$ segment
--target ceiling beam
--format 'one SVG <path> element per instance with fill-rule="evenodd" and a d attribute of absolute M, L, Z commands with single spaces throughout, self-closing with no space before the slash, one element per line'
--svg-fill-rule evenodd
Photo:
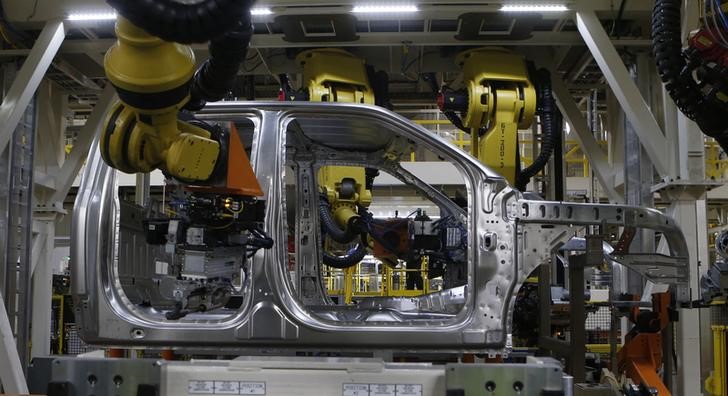
<path fill-rule="evenodd" d="M 585 44 L 578 32 L 534 32 L 530 39 L 522 40 L 494 40 L 464 41 L 454 40 L 454 32 L 416 32 L 398 33 L 384 32 L 382 33 L 359 33 L 359 40 L 348 42 L 316 42 L 292 43 L 284 40 L 283 34 L 276 35 L 262 34 L 254 35 L 251 44 L 252 48 L 303 48 L 321 45 L 341 47 L 382 46 L 400 46 L 404 44 L 418 46 L 453 46 L 476 45 L 513 46 L 583 46 Z M 99 53 L 104 52 L 116 41 L 113 39 L 99 39 L 95 40 L 66 40 L 61 49 L 61 53 Z M 647 38 L 611 40 L 615 47 L 649 47 L 652 41 Z M 22 54 L 17 50 L 0 50 L 0 57 L 5 56 L 6 51 L 14 56 Z M 196 44 L 192 47 L 197 50 L 206 50 L 206 44 Z"/>
<path fill-rule="evenodd" d="M 29 26 L 54 19 L 62 18 L 71 13 L 81 10 L 108 9 L 108 5 L 99 0 L 53 1 L 47 0 L 39 7 L 34 7 L 33 1 L 7 1 L 4 10 L 9 21 L 18 25 Z M 491 12 L 498 11 L 503 3 L 513 3 L 508 0 L 459 0 L 454 4 L 448 4 L 440 0 L 435 1 L 419 1 L 419 7 L 421 11 L 407 15 L 392 16 L 392 18 L 428 19 L 432 16 L 437 19 L 453 15 L 457 16 L 465 12 Z M 353 5 L 361 0 L 269 0 L 264 3 L 276 12 L 270 16 L 257 17 L 256 20 L 270 20 L 278 15 L 295 14 L 317 14 L 348 13 Z M 608 13 L 613 16 L 617 11 L 613 0 L 564 0 L 563 3 L 573 9 L 584 9 L 600 13 Z M 652 8 L 652 1 L 628 1 L 625 10 L 627 16 L 633 12 L 649 13 Z M 560 13 L 543 13 L 544 19 L 550 19 L 573 18 L 573 11 Z M 371 17 L 360 14 L 356 17 L 360 20 L 366 20 Z M 530 2 L 547 4 L 550 2 L 533 0 Z M 381 15 L 377 15 L 376 19 L 382 19 Z"/>

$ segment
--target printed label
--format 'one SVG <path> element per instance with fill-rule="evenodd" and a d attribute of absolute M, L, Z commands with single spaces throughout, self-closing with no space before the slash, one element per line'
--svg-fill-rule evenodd
<path fill-rule="evenodd" d="M 214 394 L 214 381 L 206 381 L 190 380 L 188 383 L 188 394 Z"/>
<path fill-rule="evenodd" d="M 396 396 L 422 396 L 422 385 L 416 384 L 400 384 L 396 386 Z"/>
<path fill-rule="evenodd" d="M 369 396 L 369 384 L 343 384 L 343 396 Z"/>
<path fill-rule="evenodd" d="M 215 394 L 228 394 L 239 395 L 239 382 L 235 381 L 214 381 L 214 388 Z"/>
<path fill-rule="evenodd" d="M 370 389 L 369 396 L 396 396 L 396 389 L 395 385 L 383 384 L 370 384 L 369 389 Z"/>
<path fill-rule="evenodd" d="M 240 388 L 239 394 L 244 395 L 266 395 L 266 382 L 240 382 Z"/>

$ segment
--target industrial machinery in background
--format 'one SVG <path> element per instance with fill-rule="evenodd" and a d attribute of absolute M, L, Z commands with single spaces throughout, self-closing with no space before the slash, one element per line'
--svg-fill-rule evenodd
<path fill-rule="evenodd" d="M 112 1 L 119 13 L 118 42 L 107 54 L 105 68 L 122 101 L 110 111 L 96 152 L 92 150 L 74 210 L 73 264 L 75 316 L 84 339 L 96 345 L 196 348 L 218 354 L 267 349 L 281 354 L 381 350 L 450 354 L 510 352 L 514 294 L 533 270 L 552 257 L 553 249 L 584 229 L 604 226 L 653 229 L 664 234 L 672 255 L 626 253 L 614 258 L 653 280 L 677 284 L 678 300 L 685 300 L 688 277 L 685 240 L 675 222 L 655 210 L 622 206 L 569 204 L 526 199 L 497 173 L 390 111 L 361 104 L 387 106 L 386 83 L 353 56 L 334 50 L 304 52 L 299 56 L 304 67 L 304 89 L 295 92 L 283 77 L 282 99 L 356 103 L 352 105 L 214 103 L 197 113 L 205 104 L 225 97 L 242 61 L 250 39 L 249 1 L 224 0 L 197 2 L 160 1 L 150 8 L 147 0 Z M 291 394 L 290 383 L 308 391 L 313 373 L 323 373 L 332 389 L 343 394 L 369 394 L 383 384 L 382 394 L 459 395 L 512 391 L 519 394 L 564 394 L 570 387 L 557 363 L 532 361 L 516 370 L 510 365 L 441 367 L 409 366 L 432 375 L 396 372 L 380 362 L 311 360 L 301 363 L 278 357 L 211 364 L 194 362 L 148 367 L 139 375 L 94 376 L 82 360 L 68 366 L 83 367 L 84 378 L 68 380 L 55 367 L 65 367 L 63 362 L 51 362 L 57 375 L 48 394 L 75 387 L 135 391 L 198 394 L 234 393 Z M 473 137 L 474 154 L 517 186 L 524 185 L 518 168 L 517 129 L 530 125 L 537 110 L 546 130 L 558 122 L 544 85 L 531 85 L 525 62 L 500 53 L 517 76 L 477 71 L 488 52 L 475 51 L 462 56 L 471 84 L 473 108 L 457 108 Z M 326 299 L 306 300 L 302 287 L 289 279 L 285 239 L 295 232 L 295 266 L 320 271 L 321 263 L 351 269 L 369 249 L 384 262 L 426 263 L 429 275 L 440 273 L 446 279 L 443 291 L 407 298 L 378 298 L 341 307 Z M 436 221 L 421 211 L 414 218 L 374 219 L 368 211 L 373 183 L 381 169 L 436 203 L 442 216 Z M 124 229 L 115 171 L 146 172 L 160 168 L 168 178 L 162 205 L 133 208 L 142 215 L 143 238 L 139 239 Z M 457 168 L 467 186 L 465 205 L 415 176 L 401 165 L 413 150 L 428 149 Z M 142 286 L 121 284 L 119 270 L 122 259 L 157 268 L 153 286 L 165 302 L 131 297 Z M 195 73 L 192 52 L 185 44 L 210 40 L 211 58 Z M 287 203 L 285 174 L 289 163 L 295 161 L 296 199 Z M 295 206 L 295 225 L 288 224 L 286 209 Z M 127 362 L 109 361 L 111 374 Z M 421 281 L 414 277 L 407 282 L 417 289 Z M 165 383 L 149 378 L 161 372 Z M 275 372 L 251 373 L 251 367 Z"/>
<path fill-rule="evenodd" d="M 328 248 L 324 250 L 323 263 L 331 267 L 344 270 L 344 285 L 351 285 L 355 268 L 369 251 L 385 265 L 381 270 L 386 285 L 396 274 L 391 270 L 398 265 L 400 260 L 405 262 L 406 290 L 425 294 L 428 289 L 425 285 L 429 278 L 444 277 L 444 287 L 460 286 L 465 280 L 465 251 L 467 243 L 467 233 L 463 225 L 450 216 L 434 221 L 419 209 L 415 218 L 374 219 L 367 209 L 371 203 L 374 180 L 379 174 L 378 169 L 343 166 L 326 166 L 319 170 L 318 181 L 321 192 L 319 200 L 319 213 L 322 227 L 328 239 L 324 241 Z M 295 90 L 291 85 L 289 77 L 284 74 L 279 76 L 281 84 L 279 100 L 370 104 L 389 108 L 388 77 L 384 71 L 377 71 L 363 60 L 342 49 L 325 48 L 303 51 L 295 58 L 303 71 L 301 89 Z M 344 256 L 331 253 L 331 248 L 345 252 Z M 351 303 L 351 294 L 345 292 L 345 303 Z"/>
<path fill-rule="evenodd" d="M 368 252 L 369 244 L 366 220 L 367 209 L 371 203 L 373 181 L 379 172 L 375 169 L 367 169 L 356 167 L 338 166 L 336 167 L 321 167 L 317 176 L 320 191 L 319 202 L 319 214 L 323 230 L 330 240 L 323 243 L 330 246 L 334 243 L 341 245 L 346 253 L 342 256 L 335 255 L 325 248 L 323 255 L 323 263 L 331 267 L 344 270 L 349 279 L 354 268 Z M 376 96 L 369 81 L 374 75 L 372 68 L 366 66 L 365 61 L 345 51 L 336 49 L 318 49 L 301 52 L 295 60 L 303 68 L 303 86 L 300 91 L 294 92 L 286 75 L 279 75 L 281 83 L 280 100 L 290 101 L 337 102 L 346 103 L 375 104 Z M 348 249 L 351 242 L 355 242 L 355 247 Z"/>
<path fill-rule="evenodd" d="M 724 151 L 728 151 L 728 119 L 724 115 L 728 110 L 728 29 L 727 1 L 722 0 L 709 0 L 704 2 L 700 28 L 690 33 L 687 39 L 687 46 L 683 47 L 682 16 L 683 1 L 678 0 L 656 0 L 652 17 L 652 46 L 657 64 L 657 69 L 668 92 L 680 111 L 687 117 L 696 122 L 704 134 L 715 139 Z"/>
<path fill-rule="evenodd" d="M 247 51 L 252 33 L 250 14 L 251 1 L 188 3 L 158 2 L 159 7 L 150 10 L 140 1 L 110 1 L 120 14 L 116 26 L 117 42 L 108 50 L 104 63 L 106 74 L 121 99 L 109 112 L 100 139 L 101 154 L 107 165 L 127 173 L 148 172 L 160 168 L 167 178 L 168 190 L 161 213 L 153 213 L 149 208 L 144 224 L 149 245 L 164 247 L 157 260 L 159 294 L 174 302 L 174 309 L 166 313 L 168 319 L 178 319 L 191 312 L 204 311 L 226 306 L 234 291 L 233 283 L 244 281 L 246 260 L 259 248 L 272 248 L 273 241 L 265 235 L 261 224 L 265 201 L 257 199 L 263 195 L 249 161 L 239 134 L 233 125 L 214 125 L 195 119 L 193 112 L 201 109 L 206 102 L 220 100 L 229 92 Z M 210 41 L 210 57 L 195 73 L 195 57 L 188 43 Z M 155 304 L 147 299 L 141 303 Z"/>
<path fill-rule="evenodd" d="M 504 175 L 508 181 L 518 189 L 524 191 L 530 179 L 543 170 L 557 145 L 561 140 L 562 121 L 551 91 L 550 74 L 545 69 L 535 70 L 522 56 L 501 48 L 478 48 L 457 55 L 456 62 L 463 71 L 463 88 L 455 90 L 447 86 L 440 86 L 433 72 L 423 76 L 437 95 L 438 106 L 443 113 L 457 128 L 471 135 L 471 154 L 487 165 Z M 536 116 L 540 117 L 541 133 L 541 152 L 530 166 L 522 170 L 518 146 L 518 130 L 531 128 Z"/>
<path fill-rule="evenodd" d="M 628 317 L 634 325 L 625 338 L 624 344 L 618 354 L 618 368 L 620 373 L 624 373 L 641 392 L 639 394 L 670 396 L 671 394 L 659 374 L 661 368 L 663 364 L 663 341 L 662 334 L 670 321 L 674 321 L 677 314 L 673 308 L 674 304 L 670 292 L 652 294 L 652 310 L 643 310 L 638 307 L 631 307 Z"/>

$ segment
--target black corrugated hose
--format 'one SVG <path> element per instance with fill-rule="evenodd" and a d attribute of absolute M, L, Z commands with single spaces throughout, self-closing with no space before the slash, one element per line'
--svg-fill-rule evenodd
<path fill-rule="evenodd" d="M 245 12 L 236 26 L 221 37 L 211 40 L 209 46 L 210 57 L 205 62 L 196 72 L 191 88 L 191 99 L 184 108 L 193 111 L 201 110 L 207 102 L 215 102 L 223 99 L 232 88 L 239 70 L 241 66 L 245 61 L 252 34 L 252 26 L 249 12 Z"/>
<path fill-rule="evenodd" d="M 174 0 L 107 0 L 110 5 L 116 9 L 118 13 L 145 31 L 166 41 L 185 44 L 210 41 L 209 48 L 210 56 L 196 72 L 190 87 L 191 98 L 184 108 L 193 111 L 200 110 L 206 103 L 221 100 L 231 90 L 240 67 L 245 60 L 252 33 L 250 10 L 255 0 L 206 0 L 197 3 L 187 4 Z"/>
<path fill-rule="evenodd" d="M 347 244 L 353 242 L 359 235 L 360 241 L 356 247 L 343 256 L 335 256 L 323 250 L 323 263 L 329 266 L 340 269 L 345 269 L 353 266 L 362 261 L 367 252 L 367 244 L 368 238 L 363 229 L 367 226 L 362 222 L 354 221 L 344 230 L 340 229 L 331 216 L 331 206 L 323 193 L 319 200 L 319 213 L 322 227 L 325 233 L 333 240 L 343 244 Z"/>
<path fill-rule="evenodd" d="M 560 133 L 562 126 L 561 118 L 552 93 L 550 73 L 545 69 L 539 69 L 535 74 L 536 79 L 537 99 L 537 113 L 540 117 L 542 134 L 541 143 L 541 149 L 538 156 L 531 165 L 518 174 L 516 182 L 516 188 L 521 191 L 525 190 L 530 179 L 536 175 L 544 169 L 552 155 L 555 147 L 559 143 Z"/>
<path fill-rule="evenodd" d="M 366 244 L 366 235 L 361 236 L 362 241 L 352 250 L 344 256 L 335 256 L 325 251 L 323 253 L 323 260 L 324 264 L 334 268 L 343 269 L 349 268 L 357 264 L 363 260 L 367 253 Z"/>
<path fill-rule="evenodd" d="M 728 152 L 728 119 L 719 105 L 704 96 L 698 84 L 693 77 L 693 70 L 688 63 L 682 49 L 681 16 L 682 0 L 656 0 L 652 16 L 652 41 L 654 54 L 657 64 L 657 68 L 669 94 L 683 114 L 696 122 L 702 131 L 707 135 L 716 139 L 722 148 Z"/>
<path fill-rule="evenodd" d="M 352 230 L 352 227 L 348 227 L 344 230 L 340 229 L 334 220 L 331 215 L 331 208 L 329 203 L 325 196 L 322 195 L 319 200 L 319 214 L 322 226 L 326 234 L 334 241 L 345 244 L 353 241 L 357 237 L 358 233 Z"/>
<path fill-rule="evenodd" d="M 446 117 L 455 127 L 464 132 L 468 134 L 471 132 L 469 128 L 465 127 L 461 118 L 455 111 L 449 110 L 441 111 Z M 422 73 L 421 77 L 430 87 L 433 92 L 436 96 L 440 93 L 441 89 L 438 83 L 437 78 L 435 73 L 429 72 L 431 73 Z M 447 89 L 445 86 L 443 89 Z"/>
<path fill-rule="evenodd" d="M 195 43 L 203 43 L 220 37 L 236 28 L 245 15 L 249 13 L 255 0 L 205 0 L 201 2 L 185 4 L 175 0 L 106 0 L 118 13 L 149 33 L 166 41 L 188 44 Z"/>

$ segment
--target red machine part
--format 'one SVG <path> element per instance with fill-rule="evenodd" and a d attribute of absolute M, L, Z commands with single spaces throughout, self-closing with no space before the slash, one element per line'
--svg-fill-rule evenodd
<path fill-rule="evenodd" d="M 395 218 L 382 221 L 377 221 L 371 224 L 372 233 L 378 236 L 374 239 L 373 250 L 373 255 L 379 259 L 391 265 L 397 265 L 397 259 L 411 250 L 412 246 L 414 225 L 412 219 Z"/>
<path fill-rule="evenodd" d="M 708 31 L 701 29 L 691 35 L 689 42 L 690 47 L 698 51 L 703 58 L 708 61 L 712 61 L 722 65 L 723 66 L 728 66 L 728 51 L 717 42 Z"/>

